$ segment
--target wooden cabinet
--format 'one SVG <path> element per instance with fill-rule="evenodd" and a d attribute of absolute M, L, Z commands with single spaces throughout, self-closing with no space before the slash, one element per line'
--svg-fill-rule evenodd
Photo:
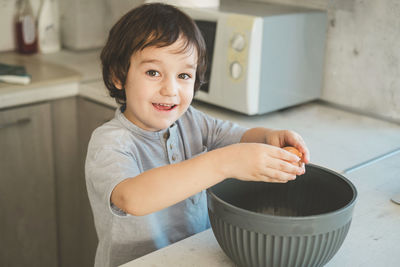
<path fill-rule="evenodd" d="M 56 193 L 60 258 L 60 262 L 59 266 L 64 267 L 74 266 L 78 267 L 93 266 L 98 240 L 94 225 L 93 215 L 88 198 L 85 181 L 84 166 L 87 148 L 90 137 L 93 130 L 114 116 L 114 109 L 96 103 L 79 97 L 75 97 L 52 101 L 52 113 L 55 167 Z"/>
<path fill-rule="evenodd" d="M 0 179 L 1 183 L 0 190 L 0 266 L 58 266 L 58 253 L 56 219 L 55 181 L 53 167 L 52 136 L 52 129 L 50 107 L 49 103 L 4 110 L 0 110 Z"/>
<path fill-rule="evenodd" d="M 51 101 L 54 148 L 55 179 L 56 189 L 57 216 L 59 251 L 59 266 L 78 266 L 93 266 L 93 263 L 85 265 L 83 264 L 85 257 L 95 257 L 87 252 L 87 248 L 83 246 L 85 241 L 88 237 L 88 233 L 94 228 L 93 223 L 88 223 L 82 219 L 92 212 L 86 209 L 86 200 L 82 196 L 86 193 L 86 189 L 80 166 L 78 150 L 78 110 L 76 97 L 69 98 Z"/>
<path fill-rule="evenodd" d="M 0 110 L 0 266 L 43 266 L 80 267 L 93 266 L 98 241 L 86 188 L 84 166 L 89 139 L 94 129 L 114 117 L 115 109 L 78 97 L 72 97 L 51 101 L 47 103 Z"/>
<path fill-rule="evenodd" d="M 115 113 L 115 109 L 105 105 L 100 104 L 84 98 L 78 98 L 79 104 L 78 111 L 79 109 L 79 128 L 80 154 L 82 158 L 81 162 L 83 162 L 86 157 L 87 146 L 90 139 L 92 133 L 94 129 L 113 118 Z"/>
<path fill-rule="evenodd" d="M 95 128 L 110 120 L 114 117 L 115 109 L 91 101 L 83 98 L 78 98 L 78 142 L 79 146 L 78 153 L 80 176 L 81 183 L 79 187 L 85 189 L 79 193 L 80 204 L 83 212 L 82 214 L 81 221 L 85 228 L 85 238 L 81 239 L 81 243 L 80 246 L 83 253 L 82 256 L 81 266 L 93 266 L 98 241 L 96 232 L 94 226 L 93 216 L 86 189 L 84 170 L 87 148 L 91 135 Z M 73 266 L 71 265 L 63 265 L 66 266 Z"/>

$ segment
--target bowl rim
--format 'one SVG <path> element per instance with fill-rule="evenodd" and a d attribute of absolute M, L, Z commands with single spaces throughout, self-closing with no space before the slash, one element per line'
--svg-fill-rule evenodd
<path fill-rule="evenodd" d="M 234 211 L 236 211 L 252 217 L 259 218 L 269 219 L 271 221 L 279 220 L 279 223 L 286 222 L 294 223 L 292 221 L 302 221 L 317 220 L 323 218 L 325 219 L 329 217 L 336 216 L 347 211 L 352 206 L 354 206 L 358 195 L 357 190 L 353 183 L 347 178 L 344 175 L 330 169 L 310 163 L 309 162 L 306 166 L 313 168 L 319 169 L 335 175 L 343 180 L 350 187 L 353 192 L 353 196 L 351 200 L 344 206 L 336 210 L 324 213 L 314 215 L 300 216 L 289 216 L 273 215 L 260 213 L 253 211 L 247 210 L 233 205 L 219 198 L 216 194 L 211 191 L 211 187 L 207 189 L 207 194 L 214 198 L 228 207 Z"/>

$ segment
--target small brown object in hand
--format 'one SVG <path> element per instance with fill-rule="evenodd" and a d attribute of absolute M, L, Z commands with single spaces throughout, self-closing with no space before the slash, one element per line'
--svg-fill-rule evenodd
<path fill-rule="evenodd" d="M 287 146 L 288 147 L 283 147 L 283 149 L 296 155 L 300 158 L 300 161 L 296 163 L 300 166 L 301 166 L 303 162 L 302 160 L 303 154 L 297 149 L 295 147 Z"/>

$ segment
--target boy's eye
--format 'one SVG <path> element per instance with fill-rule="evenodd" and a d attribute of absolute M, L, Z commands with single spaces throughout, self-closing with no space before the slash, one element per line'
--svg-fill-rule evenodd
<path fill-rule="evenodd" d="M 185 73 L 181 73 L 183 74 L 179 74 L 178 77 L 185 80 L 191 78 L 191 76 Z"/>
<path fill-rule="evenodd" d="M 146 71 L 146 74 L 153 77 L 157 77 L 160 76 L 159 72 L 154 70 L 150 70 Z"/>

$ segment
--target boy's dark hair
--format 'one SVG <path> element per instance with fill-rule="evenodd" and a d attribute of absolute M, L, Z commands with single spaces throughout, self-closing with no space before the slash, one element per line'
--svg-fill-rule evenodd
<path fill-rule="evenodd" d="M 192 19 L 177 8 L 170 5 L 158 3 L 145 4 L 133 9 L 123 16 L 111 29 L 106 43 L 101 53 L 103 78 L 105 85 L 109 91 L 111 97 L 115 98 L 117 102 L 124 107 L 126 105 L 125 84 L 127 75 L 130 65 L 130 57 L 136 52 L 150 46 L 163 47 L 173 44 L 179 37 L 183 37 L 186 41 L 183 50 L 193 47 L 196 48 L 198 58 L 195 83 L 194 87 L 195 93 L 205 81 L 206 61 L 206 46 L 200 31 Z M 115 85 L 115 81 L 119 81 L 123 87 L 120 91 Z"/>

